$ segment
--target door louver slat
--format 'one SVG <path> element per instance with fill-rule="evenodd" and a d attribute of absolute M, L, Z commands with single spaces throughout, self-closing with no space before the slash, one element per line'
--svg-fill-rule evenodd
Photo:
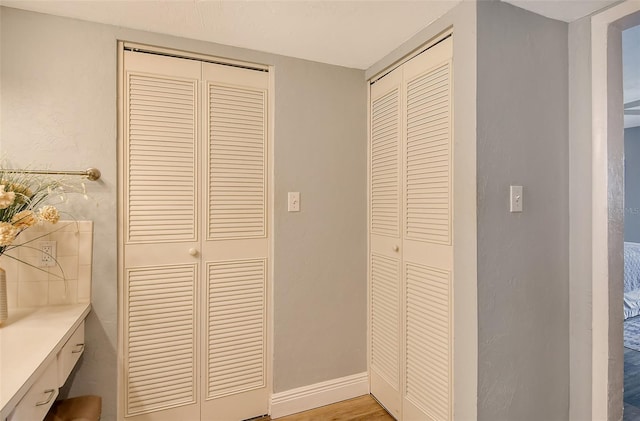
<path fill-rule="evenodd" d="M 447 245 L 451 244 L 451 220 L 450 216 L 451 194 L 450 173 L 451 169 L 450 78 L 450 63 L 446 63 L 409 82 L 407 86 L 407 122 L 405 208 L 406 226 L 406 238 Z M 433 218 L 433 212 L 441 211 L 442 218 Z"/>
<path fill-rule="evenodd" d="M 376 100 L 372 104 L 371 131 L 371 166 L 370 229 L 372 233 L 397 237 L 399 233 L 399 199 L 398 195 L 399 187 L 399 132 L 400 128 L 399 119 L 399 96 L 398 89 L 394 89 Z"/>
<path fill-rule="evenodd" d="M 194 265 L 181 265 L 146 268 L 132 268 L 127 273 L 127 304 L 129 311 L 129 320 L 125 327 L 127 338 L 127 412 L 128 416 L 144 414 L 195 402 L 195 284 L 196 270 Z"/>
<path fill-rule="evenodd" d="M 451 383 L 451 340 L 450 297 L 451 289 L 449 272 L 410 263 L 406 263 L 405 270 L 407 291 L 406 296 L 406 397 L 434 419 L 450 419 Z"/>
<path fill-rule="evenodd" d="M 399 305 L 400 301 L 399 291 L 400 266 L 399 261 L 379 255 L 371 254 L 371 367 L 392 386 L 399 391 L 399 351 L 398 344 L 400 340 L 399 329 Z"/>
<path fill-rule="evenodd" d="M 266 125 L 266 95 L 264 91 L 213 85 L 209 85 L 209 108 L 210 112 L 209 129 L 209 238 L 214 239 L 245 238 L 265 237 L 266 233 L 266 151 L 265 147 Z"/>
<path fill-rule="evenodd" d="M 128 78 L 128 104 L 129 118 L 127 151 L 128 161 L 127 188 L 127 233 L 129 243 L 184 241 L 195 239 L 195 205 L 196 199 L 195 170 L 197 81 L 173 79 L 129 73 Z M 161 228 L 170 224 L 172 229 Z"/>
<path fill-rule="evenodd" d="M 208 336 L 207 399 L 211 399 L 263 387 L 265 383 L 265 299 L 266 263 L 263 259 L 208 263 Z M 242 364 L 238 364 L 237 356 L 242 358 Z"/>

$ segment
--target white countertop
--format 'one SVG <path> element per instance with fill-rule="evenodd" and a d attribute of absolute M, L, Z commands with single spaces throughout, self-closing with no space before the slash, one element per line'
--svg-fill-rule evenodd
<path fill-rule="evenodd" d="M 0 325 L 0 419 L 4 419 L 46 367 L 56 356 L 66 342 L 90 311 L 90 303 L 17 309 L 10 310 L 9 319 Z"/>

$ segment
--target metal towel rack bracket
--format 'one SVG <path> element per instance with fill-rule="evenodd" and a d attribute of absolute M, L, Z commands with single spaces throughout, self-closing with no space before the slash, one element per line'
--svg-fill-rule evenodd
<path fill-rule="evenodd" d="M 96 168 L 89 168 L 84 171 L 61 171 L 39 170 L 14 170 L 8 169 L 3 171 L 10 172 L 18 172 L 32 174 L 62 175 L 77 175 L 86 177 L 88 180 L 93 181 L 100 179 L 102 173 Z"/>

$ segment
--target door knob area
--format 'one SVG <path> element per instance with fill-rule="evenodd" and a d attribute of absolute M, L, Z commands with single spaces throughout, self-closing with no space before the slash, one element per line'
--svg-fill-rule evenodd
<path fill-rule="evenodd" d="M 189 254 L 192 256 L 197 256 L 198 254 L 198 250 L 195 248 L 190 248 L 189 250 Z"/>
<path fill-rule="evenodd" d="M 393 250 L 394 252 L 398 252 L 399 250 L 400 249 L 398 245 L 394 245 L 396 246 L 393 246 Z"/>

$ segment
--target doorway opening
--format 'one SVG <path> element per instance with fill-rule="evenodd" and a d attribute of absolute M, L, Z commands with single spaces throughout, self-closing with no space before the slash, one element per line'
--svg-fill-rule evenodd
<path fill-rule="evenodd" d="M 623 311 L 624 349 L 624 415 L 623 420 L 640 420 L 640 25 L 622 30 L 622 54 L 624 133 L 624 265 Z"/>
<path fill-rule="evenodd" d="M 624 377 L 623 329 L 624 227 L 624 160 L 622 68 L 622 31 L 640 25 L 640 3 L 628 1 L 617 5 L 591 18 L 592 144 L 592 187 L 591 192 L 592 252 L 592 329 L 591 333 L 592 391 L 591 419 L 609 420 L 622 418 Z"/>

